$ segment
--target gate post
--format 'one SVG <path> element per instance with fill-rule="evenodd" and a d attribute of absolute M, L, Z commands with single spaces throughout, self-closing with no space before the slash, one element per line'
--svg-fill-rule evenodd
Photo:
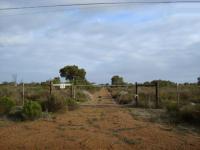
<path fill-rule="evenodd" d="M 159 82 L 156 82 L 156 108 L 159 108 Z"/>
<path fill-rule="evenodd" d="M 76 86 L 74 84 L 73 93 L 73 99 L 76 99 Z"/>
<path fill-rule="evenodd" d="M 24 83 L 22 83 L 23 88 L 22 91 L 22 97 L 23 103 L 22 101 L 24 107 L 24 100 L 25 94 Z"/>
<path fill-rule="evenodd" d="M 52 81 L 50 81 L 49 88 L 50 96 L 52 93 Z"/>
<path fill-rule="evenodd" d="M 179 88 L 179 84 L 177 82 L 176 86 L 177 98 L 177 106 L 179 106 L 180 101 Z"/>
<path fill-rule="evenodd" d="M 71 98 L 73 98 L 73 85 L 71 83 Z"/>
<path fill-rule="evenodd" d="M 136 89 L 135 90 L 135 96 L 136 108 L 138 105 L 138 83 L 136 81 L 135 86 Z"/>

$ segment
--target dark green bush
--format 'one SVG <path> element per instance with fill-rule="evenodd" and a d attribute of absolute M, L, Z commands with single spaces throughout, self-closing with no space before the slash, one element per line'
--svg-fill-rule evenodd
<path fill-rule="evenodd" d="M 42 113 L 42 109 L 40 104 L 38 102 L 34 101 L 28 101 L 28 103 L 27 101 L 23 107 L 22 113 L 23 113 L 24 118 L 28 120 L 32 120 L 36 119 L 40 117 Z"/>
<path fill-rule="evenodd" d="M 166 109 L 167 107 L 167 112 L 170 117 L 170 120 L 173 122 L 180 123 L 178 122 L 194 123 L 198 123 L 199 125 L 200 121 L 200 104 L 193 104 L 193 105 L 191 104 L 185 105 L 179 108 L 177 104 L 175 103 L 177 102 L 171 102 L 167 104 Z"/>
<path fill-rule="evenodd" d="M 179 108 L 176 102 L 171 101 L 167 103 L 166 106 L 167 113 L 169 117 L 169 121 L 173 123 L 178 123 L 180 121 L 179 114 Z"/>
<path fill-rule="evenodd" d="M 179 115 L 181 120 L 184 121 L 185 121 L 189 123 L 200 123 L 200 106 L 199 104 L 197 105 L 189 105 L 183 106 L 180 110 Z"/>
<path fill-rule="evenodd" d="M 69 110 L 73 110 L 77 108 L 78 106 L 77 102 L 75 101 L 77 100 L 71 99 L 67 99 L 66 102 L 68 109 Z"/>
<path fill-rule="evenodd" d="M 64 98 L 57 94 L 51 94 L 53 95 L 49 96 L 47 101 L 46 101 L 44 105 L 45 105 L 46 109 L 48 109 L 49 112 L 56 112 L 66 110 L 66 102 L 65 98 Z"/>
<path fill-rule="evenodd" d="M 24 120 L 24 117 L 22 111 L 23 113 L 23 107 L 21 106 L 16 106 L 12 107 L 12 108 L 9 113 L 8 116 L 8 118 L 14 121 L 20 121 Z"/>
<path fill-rule="evenodd" d="M 166 108 L 169 113 L 174 112 L 178 112 L 179 110 L 179 108 L 176 102 L 169 102 L 166 104 Z"/>
<path fill-rule="evenodd" d="M 126 93 L 128 94 L 121 94 L 117 99 L 118 103 L 121 104 L 128 104 L 132 102 L 133 100 L 134 99 L 132 94 Z"/>
<path fill-rule="evenodd" d="M 88 100 L 88 96 L 82 91 L 78 91 L 76 94 L 76 100 L 79 102 L 84 102 Z"/>
<path fill-rule="evenodd" d="M 15 103 L 11 98 L 7 97 L 4 97 L 0 98 L 0 115 L 7 114 L 8 114 L 12 107 L 15 106 Z"/>

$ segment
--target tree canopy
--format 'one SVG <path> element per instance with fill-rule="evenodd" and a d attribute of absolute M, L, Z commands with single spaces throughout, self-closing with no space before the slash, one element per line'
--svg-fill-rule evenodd
<path fill-rule="evenodd" d="M 154 80 L 149 83 L 151 84 L 156 84 L 157 81 L 159 84 L 159 86 L 163 87 L 166 86 L 174 86 L 177 84 L 173 82 L 168 80 Z"/>
<path fill-rule="evenodd" d="M 59 84 L 60 82 L 60 78 L 58 77 L 56 77 L 52 80 L 53 84 Z"/>
<path fill-rule="evenodd" d="M 197 78 L 198 82 L 197 82 L 199 86 L 200 84 L 200 77 Z"/>
<path fill-rule="evenodd" d="M 72 81 L 73 79 L 78 80 L 83 80 L 83 81 L 87 79 L 85 79 L 86 73 L 87 72 L 83 69 L 78 67 L 79 66 L 73 65 L 69 65 L 67 66 L 66 66 L 60 69 L 60 75 L 61 77 L 65 77 L 66 80 L 68 80 Z"/>
<path fill-rule="evenodd" d="M 116 75 L 112 77 L 111 80 L 111 84 L 114 85 L 121 85 L 125 84 L 123 79 L 124 78 L 117 75 Z"/>

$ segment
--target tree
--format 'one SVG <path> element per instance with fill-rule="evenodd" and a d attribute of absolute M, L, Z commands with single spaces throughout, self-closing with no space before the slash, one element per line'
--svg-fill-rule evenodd
<path fill-rule="evenodd" d="M 81 80 L 83 81 L 87 79 L 85 79 L 86 73 L 86 71 L 84 69 L 80 68 L 77 67 L 79 66 L 73 65 L 71 66 L 66 66 L 60 69 L 60 75 L 61 77 L 65 77 L 67 81 L 68 80 L 72 81 L 73 79 L 77 80 Z"/>
<path fill-rule="evenodd" d="M 197 81 L 198 79 L 198 85 L 200 85 L 200 77 L 198 77 Z"/>
<path fill-rule="evenodd" d="M 121 77 L 116 75 L 112 77 L 111 82 L 112 85 L 121 85 L 125 84 L 123 80 L 123 77 Z"/>
<path fill-rule="evenodd" d="M 163 87 L 168 86 L 174 86 L 177 84 L 173 82 L 168 80 L 154 80 L 150 82 L 152 83 L 150 84 L 157 84 L 155 83 L 159 82 L 159 86 Z"/>
<path fill-rule="evenodd" d="M 59 84 L 60 82 L 60 78 L 58 77 L 56 77 L 52 80 L 53 84 Z"/>

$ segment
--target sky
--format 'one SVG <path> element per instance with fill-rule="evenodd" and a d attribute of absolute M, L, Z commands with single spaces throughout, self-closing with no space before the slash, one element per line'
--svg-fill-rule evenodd
<path fill-rule="evenodd" d="M 142 4 L 111 6 L 100 6 L 49 8 L 32 9 L 24 10 L 0 11 L 0 82 L 7 81 L 12 81 L 12 75 L 17 74 L 18 82 L 38 82 L 50 79 L 59 75 L 59 69 L 67 65 L 77 65 L 81 68 L 85 69 L 87 73 L 86 77 L 89 81 L 97 83 L 109 83 L 113 75 L 119 75 L 123 77 L 126 82 L 141 82 L 154 80 L 158 79 L 169 80 L 176 82 L 196 82 L 199 75 L 200 77 L 200 70 L 199 66 L 200 62 L 200 3 L 196 4 Z M 26 0 L 0 0 L 0 8 L 60 4 L 94 2 L 103 2 L 99 0 L 36 0 L 32 1 Z M 110 2 L 113 0 L 107 1 L 104 2 Z"/>

